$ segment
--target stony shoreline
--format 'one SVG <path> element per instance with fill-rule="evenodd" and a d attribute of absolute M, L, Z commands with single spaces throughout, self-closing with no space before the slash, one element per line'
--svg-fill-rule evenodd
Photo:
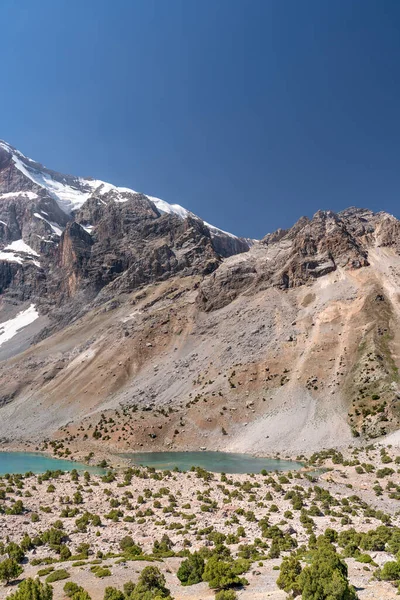
<path fill-rule="evenodd" d="M 58 551 L 46 543 L 36 545 L 25 553 L 23 577 L 37 576 L 43 568 L 66 569 L 69 579 L 88 589 L 93 600 L 102 600 L 105 587 L 111 585 L 121 588 L 123 581 L 136 580 L 145 564 L 156 564 L 164 574 L 173 597 L 177 600 L 214 599 L 214 593 L 205 582 L 183 588 L 175 575 L 186 553 L 213 549 L 221 540 L 235 559 L 250 553 L 251 565 L 247 574 L 248 585 L 238 591 L 238 599 L 265 598 L 284 599 L 287 595 L 275 585 L 282 557 L 308 543 L 312 532 L 316 537 L 332 527 L 338 532 L 354 529 L 365 534 L 384 525 L 394 531 L 399 527 L 398 498 L 400 491 L 399 460 L 393 449 L 376 448 L 353 452 L 346 458 L 335 452 L 314 457 L 315 467 L 328 470 L 312 478 L 306 470 L 252 475 L 232 475 L 210 474 L 202 470 L 184 473 L 146 469 L 115 470 L 104 476 L 67 473 L 54 477 L 32 476 L 25 478 L 0 479 L 0 538 L 20 544 L 26 536 L 35 541 L 46 531 L 61 528 L 63 542 L 73 557 L 61 560 Z M 345 557 L 351 582 L 357 586 L 360 600 L 396 598 L 396 589 L 391 583 L 374 579 L 375 570 L 394 558 L 389 549 L 368 551 L 371 562 L 364 565 L 351 556 Z M 124 554 L 120 541 L 127 536 L 140 546 L 143 560 Z M 276 557 L 270 528 L 277 528 L 290 547 L 280 549 Z M 167 535 L 170 547 L 166 555 L 156 555 L 154 543 L 161 540 Z M 105 578 L 98 578 L 92 569 L 98 563 L 111 571 Z M 63 580 L 54 584 L 55 600 L 63 598 Z M 0 586 L 0 598 L 5 598 L 15 586 Z M 11 514 L 19 501 L 23 504 L 20 514 Z M 82 544 L 88 544 L 87 555 L 81 557 Z M 344 549 L 337 545 L 338 553 Z"/>

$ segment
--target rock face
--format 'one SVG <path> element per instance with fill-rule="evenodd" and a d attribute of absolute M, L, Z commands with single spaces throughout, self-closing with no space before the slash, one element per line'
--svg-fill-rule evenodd
<path fill-rule="evenodd" d="M 91 434 L 104 410 L 116 424 L 131 411 L 145 410 L 142 426 L 134 430 L 124 421 L 98 442 L 117 449 L 198 448 L 261 452 L 283 451 L 296 453 L 349 443 L 357 436 L 372 439 L 395 430 L 400 426 L 400 222 L 390 215 L 353 207 L 338 214 L 320 210 L 312 218 L 302 217 L 291 229 L 272 232 L 259 241 L 241 239 L 213 227 L 179 206 L 97 180 L 63 175 L 49 170 L 1 141 L 0 146 L 0 392 L 0 439 L 29 440 L 66 435 L 82 444 L 97 443 Z"/>
<path fill-rule="evenodd" d="M 376 214 L 364 209 L 351 208 L 338 214 L 328 211 L 319 211 L 310 219 L 303 217 L 289 230 L 280 230 L 266 236 L 258 243 L 254 245 L 245 257 L 236 256 L 224 262 L 215 274 L 202 284 L 198 300 L 204 310 L 213 310 L 224 306 L 233 300 L 240 292 L 261 289 L 266 286 L 275 286 L 281 289 L 288 289 L 307 284 L 339 268 L 354 269 L 368 266 L 368 247 L 376 243 L 397 248 L 399 241 L 398 228 L 400 223 L 388 214 Z"/>

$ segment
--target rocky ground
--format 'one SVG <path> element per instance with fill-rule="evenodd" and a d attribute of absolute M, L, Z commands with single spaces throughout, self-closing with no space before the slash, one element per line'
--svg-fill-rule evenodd
<path fill-rule="evenodd" d="M 167 584 L 175 600 L 214 598 L 214 593 L 205 582 L 183 588 L 176 576 L 184 551 L 195 552 L 205 547 L 212 551 L 222 541 L 233 556 L 250 558 L 248 585 L 238 591 L 238 598 L 286 598 L 276 584 L 281 559 L 291 551 L 309 543 L 310 534 L 321 535 L 329 528 L 339 532 L 353 529 L 365 533 L 386 525 L 391 532 L 400 526 L 398 507 L 400 495 L 400 457 L 393 448 L 378 446 L 356 450 L 349 450 L 344 454 L 333 451 L 312 455 L 307 461 L 308 469 L 318 469 L 317 473 L 308 471 L 251 475 L 232 475 L 208 474 L 201 470 L 186 473 L 172 472 L 155 472 L 151 469 L 119 470 L 104 476 L 67 473 L 54 476 L 28 476 L 22 479 L 2 478 L 0 488 L 1 501 L 0 536 L 2 541 L 21 543 L 27 534 L 33 541 L 54 527 L 62 532 L 62 542 L 73 555 L 66 561 L 48 542 L 26 551 L 23 577 L 37 576 L 41 569 L 66 569 L 70 579 L 87 589 L 94 600 L 101 599 L 106 586 L 122 587 L 124 582 L 137 579 L 145 564 L 156 564 L 166 576 Z M 359 553 L 371 557 L 361 562 L 347 554 L 339 537 L 338 551 L 346 556 L 350 580 L 357 589 L 360 600 L 395 598 L 397 591 L 392 583 L 374 578 L 378 568 L 395 557 L 397 547 L 389 544 L 384 548 L 365 545 Z M 140 561 L 122 552 L 120 542 L 128 535 L 140 546 L 143 556 Z M 169 536 L 167 556 L 155 548 L 154 543 L 165 535 Z M 65 580 L 54 583 L 55 598 L 62 598 Z M 100 564 L 111 572 L 100 579 L 93 570 Z M 276 549 L 276 526 L 286 545 Z M 5 597 L 14 586 L 0 588 L 0 597 Z M 88 554 L 82 553 L 82 543 L 87 544 Z M 24 508 L 14 509 L 21 500 Z M 44 580 L 49 573 L 39 576 Z"/>

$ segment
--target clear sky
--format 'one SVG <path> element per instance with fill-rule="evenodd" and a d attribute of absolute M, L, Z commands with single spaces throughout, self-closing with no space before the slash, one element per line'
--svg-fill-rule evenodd
<path fill-rule="evenodd" d="M 240 235 L 259 237 L 279 227 L 289 227 L 303 214 L 310 216 L 318 209 L 340 210 L 352 204 L 400 214 L 400 0 L 1 0 L 0 5 L 0 137 L 35 159 L 59 171 L 99 178 L 181 204 L 213 224 Z"/>

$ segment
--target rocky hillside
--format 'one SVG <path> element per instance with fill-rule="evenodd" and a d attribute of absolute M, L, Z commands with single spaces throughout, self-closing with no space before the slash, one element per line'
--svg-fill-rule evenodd
<path fill-rule="evenodd" d="M 398 386 L 400 294 L 400 222 L 391 215 L 352 208 L 338 214 L 320 211 L 312 219 L 302 218 L 290 230 L 279 230 L 254 243 L 220 231 L 178 206 L 102 182 L 58 174 L 27 158 L 3 142 L 0 146 L 0 355 L 0 435 L 4 443 L 37 443 L 46 438 L 78 448 L 143 449 L 222 449 L 239 451 L 296 453 L 388 435 L 400 427 L 400 391 Z"/>

